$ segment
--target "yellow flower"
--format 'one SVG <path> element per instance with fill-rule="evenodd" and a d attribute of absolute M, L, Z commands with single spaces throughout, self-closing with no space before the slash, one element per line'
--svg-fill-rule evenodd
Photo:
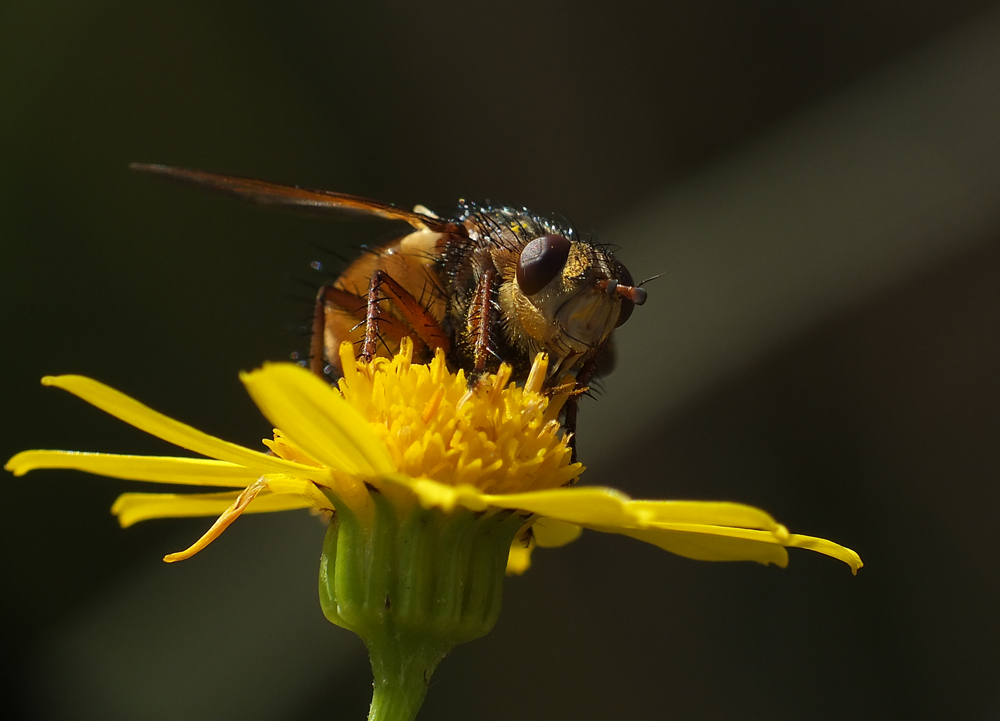
<path fill-rule="evenodd" d="M 14 456 L 4 467 L 18 476 L 38 468 L 70 468 L 129 480 L 241 489 L 203 494 L 124 493 L 112 507 L 123 527 L 152 518 L 219 515 L 214 525 L 191 548 L 166 556 L 168 562 L 187 558 L 204 548 L 241 514 L 307 508 L 333 513 L 330 491 L 363 518 L 373 513 L 371 489 L 384 494 L 399 508 L 411 504 L 449 512 L 461 506 L 474 512 L 511 511 L 525 519 L 511 547 L 507 572 L 520 573 L 528 567 L 532 548 L 561 546 L 579 537 L 582 528 L 626 535 L 696 560 L 747 560 L 786 566 L 786 547 L 806 548 L 840 559 L 856 573 L 863 563 L 854 551 L 821 538 L 791 534 L 764 511 L 742 504 L 721 502 L 633 500 L 612 488 L 571 486 L 584 467 L 572 461 L 566 438 L 561 436 L 557 416 L 565 396 L 540 393 L 547 364 L 540 354 L 523 389 L 510 382 L 508 365 L 470 389 L 462 371 L 449 373 L 441 353 L 428 365 L 412 365 L 409 343 L 394 359 L 377 358 L 369 364 L 355 360 L 350 345 L 344 344 L 342 359 L 346 374 L 336 390 L 295 364 L 270 364 L 240 377 L 256 404 L 276 428 L 266 454 L 223 441 L 163 415 L 98 382 L 81 376 L 45 377 L 42 384 L 60 387 L 141 430 L 211 459 L 121 455 L 44 450 L 25 451 Z"/>
<path fill-rule="evenodd" d="M 36 468 L 71 468 L 124 479 L 238 489 L 204 494 L 124 493 L 111 508 L 124 527 L 151 518 L 219 515 L 209 530 L 188 549 L 166 556 L 167 561 L 183 560 L 203 549 L 243 513 L 311 508 L 331 516 L 320 562 L 319 587 L 322 610 L 329 620 L 359 634 L 368 646 L 375 679 L 370 721 L 412 721 L 419 709 L 436 665 L 455 645 L 489 633 L 499 614 L 504 572 L 523 573 L 535 546 L 560 546 L 575 540 L 585 528 L 630 536 L 686 557 L 702 560 L 744 560 L 787 565 L 786 547 L 808 548 L 844 561 L 855 573 L 863 564 L 855 552 L 824 539 L 791 534 L 764 511 L 737 503 L 635 500 L 611 488 L 573 486 L 584 467 L 575 462 L 557 418 L 567 394 L 542 392 L 548 361 L 539 354 L 523 387 L 511 383 L 508 365 L 470 387 L 463 372 L 450 373 L 440 351 L 428 366 L 411 364 L 412 344 L 405 340 L 395 358 L 358 362 L 349 343 L 340 348 L 345 376 L 335 389 L 297 365 L 273 364 L 240 376 L 254 401 L 275 429 L 266 454 L 223 441 L 163 415 L 100 383 L 80 376 L 46 377 L 42 383 L 66 390 L 138 428 L 208 458 L 154 457 L 43 450 L 20 452 L 5 467 L 18 476 Z"/>

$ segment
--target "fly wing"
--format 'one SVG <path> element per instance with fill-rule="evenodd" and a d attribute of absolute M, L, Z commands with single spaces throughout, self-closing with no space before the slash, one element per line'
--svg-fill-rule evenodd
<path fill-rule="evenodd" d="M 156 164 L 132 163 L 130 169 L 232 196 L 242 198 L 259 205 L 299 207 L 339 213 L 357 213 L 406 222 L 415 228 L 431 230 L 437 232 L 454 232 L 458 226 L 454 223 L 427 214 L 401 209 L 389 204 L 350 195 L 328 191 L 307 189 L 257 180 L 185 169 Z"/>

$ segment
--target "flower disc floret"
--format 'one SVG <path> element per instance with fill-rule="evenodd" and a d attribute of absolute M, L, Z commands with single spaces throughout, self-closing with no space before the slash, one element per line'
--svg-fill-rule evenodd
<path fill-rule="evenodd" d="M 429 365 L 412 365 L 412 343 L 404 342 L 400 353 L 391 359 L 378 357 L 369 362 L 355 359 L 349 343 L 341 349 L 342 365 L 347 374 L 337 383 L 343 398 L 367 420 L 373 432 L 385 446 L 398 472 L 410 477 L 430 479 L 451 486 L 470 485 L 485 493 L 505 494 L 553 488 L 569 484 L 581 474 L 583 466 L 572 462 L 568 438 L 561 433 L 558 416 L 565 394 L 551 398 L 540 392 L 548 361 L 540 354 L 524 388 L 510 381 L 511 367 L 503 363 L 496 374 L 487 375 L 470 387 L 464 372 L 450 373 L 440 349 Z"/>

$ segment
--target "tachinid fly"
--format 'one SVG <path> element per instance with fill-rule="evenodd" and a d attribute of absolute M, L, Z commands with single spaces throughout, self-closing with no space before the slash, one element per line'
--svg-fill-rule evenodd
<path fill-rule="evenodd" d="M 338 348 L 345 339 L 355 344 L 359 356 L 392 355 L 407 335 L 415 344 L 414 361 L 427 362 L 438 347 L 443 350 L 452 370 L 464 369 L 472 380 L 506 362 L 513 366 L 513 380 L 523 381 L 537 352 L 549 354 L 549 388 L 571 381 L 579 391 L 610 364 L 612 330 L 623 324 L 647 295 L 606 247 L 583 240 L 564 222 L 526 210 L 461 202 L 454 217 L 440 217 L 420 205 L 411 212 L 380 202 L 327 191 L 312 190 L 159 165 L 132 164 L 133 169 L 237 196 L 259 204 L 359 213 L 409 223 L 412 231 L 356 259 L 335 282 L 319 289 L 314 316 L 310 366 L 319 375 L 339 374 Z M 575 431 L 577 394 L 565 405 L 565 428 Z"/>

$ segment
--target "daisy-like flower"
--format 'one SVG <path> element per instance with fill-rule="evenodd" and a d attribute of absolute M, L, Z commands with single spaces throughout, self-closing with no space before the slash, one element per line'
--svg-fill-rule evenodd
<path fill-rule="evenodd" d="M 270 364 L 240 376 L 253 400 L 276 429 L 265 454 L 223 441 L 169 418 L 96 381 L 78 376 L 45 377 L 42 384 L 59 387 L 136 427 L 208 458 L 162 457 L 38 450 L 17 453 L 5 466 L 17 476 L 38 468 L 70 468 L 123 479 L 235 489 L 231 491 L 193 494 L 123 493 L 111 508 L 123 527 L 157 517 L 219 516 L 209 530 L 188 549 L 164 557 L 167 562 L 186 559 L 205 548 L 243 513 L 312 508 L 331 516 L 320 566 L 320 599 L 325 615 L 332 621 L 361 635 L 369 649 L 376 681 L 370 720 L 413 719 L 423 699 L 428 679 L 441 658 L 457 644 L 489 633 L 499 612 L 504 574 L 527 570 L 533 548 L 567 545 L 586 529 L 627 535 L 685 557 L 701 560 L 748 560 L 786 566 L 788 547 L 808 548 L 846 562 L 855 574 L 862 564 L 856 552 L 823 539 L 793 534 L 762 510 L 737 503 L 635 500 L 611 488 L 573 486 L 584 467 L 571 461 L 571 450 L 556 418 L 567 396 L 541 392 L 548 361 L 539 354 L 523 387 L 510 382 L 511 368 L 505 365 L 470 388 L 463 372 L 450 373 L 440 352 L 429 365 L 411 364 L 412 344 L 406 341 L 393 359 L 356 360 L 350 343 L 340 349 L 345 376 L 336 389 L 294 364 Z"/>

